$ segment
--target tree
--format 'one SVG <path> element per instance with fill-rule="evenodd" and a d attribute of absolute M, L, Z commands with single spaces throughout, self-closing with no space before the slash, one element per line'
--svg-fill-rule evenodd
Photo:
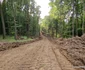
<path fill-rule="evenodd" d="M 49 20 L 46 21 L 46 23 L 49 25 L 46 27 L 50 28 L 49 31 L 49 32 L 54 33 L 54 37 L 55 35 L 56 34 L 59 38 L 59 36 L 62 37 L 67 37 L 82 36 L 80 35 L 84 34 L 85 30 L 85 20 L 84 22 L 85 18 L 85 13 L 84 15 L 85 11 L 85 8 L 84 10 L 85 7 L 84 8 L 85 3 L 85 1 L 77 0 L 50 0 L 49 7 L 50 5 L 51 9 L 49 15 L 50 16 L 49 19 L 51 17 L 52 18 L 51 21 Z M 57 23 L 58 24 L 54 25 L 55 21 Z M 45 17 L 44 21 L 46 19 Z M 44 23 L 45 23 L 45 22 L 41 22 Z M 55 26 L 57 27 L 54 27 Z"/>
<path fill-rule="evenodd" d="M 0 10 L 1 14 L 0 12 L 1 16 L 2 23 L 3 31 L 3 40 L 6 36 L 6 34 L 5 25 L 4 18 L 3 9 L 5 5 L 4 2 L 5 4 L 5 0 L 4 0 L 2 4 L 0 1 Z"/>
<path fill-rule="evenodd" d="M 19 39 L 17 38 L 21 36 L 21 35 L 29 37 L 31 36 L 35 37 L 36 36 L 37 37 L 39 33 L 38 34 L 39 30 L 39 26 L 38 22 L 39 24 L 40 13 L 40 9 L 38 5 L 36 4 L 35 0 L 5 0 L 7 1 L 4 0 L 3 4 L 4 2 L 3 7 L 1 4 L 0 6 L 2 8 L 0 8 L 2 12 L 0 12 L 3 18 L 2 19 L 4 24 L 3 27 L 4 25 L 3 30 L 4 33 L 3 33 L 5 37 L 5 33 L 6 31 L 7 35 L 14 36 L 16 40 L 17 39 Z M 2 29 L 1 31 L 2 26 L 1 25 L 0 32 L 2 35 Z M 0 24 L 1 22 L 1 21 L 0 19 Z M 0 17 L 1 18 L 1 15 Z"/>

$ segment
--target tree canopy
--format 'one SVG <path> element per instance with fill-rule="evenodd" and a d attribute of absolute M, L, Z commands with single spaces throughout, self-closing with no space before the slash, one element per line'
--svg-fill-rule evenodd
<path fill-rule="evenodd" d="M 5 35 L 14 36 L 15 39 L 18 39 L 19 36 L 27 36 L 28 38 L 31 37 L 38 37 L 40 34 L 40 30 L 53 37 L 62 37 L 67 38 L 76 36 L 80 36 L 85 33 L 85 1 L 83 0 L 50 0 L 49 7 L 50 5 L 50 11 L 48 16 L 44 16 L 46 17 L 44 19 L 40 19 L 40 13 L 41 15 L 40 6 L 36 4 L 35 0 L 3 0 L 2 4 L 1 2 L 0 5 L 0 35 L 3 35 L 3 39 L 7 36 Z M 39 25 L 39 21 L 41 22 Z"/>
<path fill-rule="evenodd" d="M 41 11 L 40 10 L 40 6 L 36 4 L 35 0 L 3 0 L 2 4 L 1 2 L 0 5 L 0 12 L 1 10 L 0 17 L 0 34 L 3 34 L 3 38 L 5 38 L 6 35 L 11 35 L 9 36 L 14 35 L 15 37 L 16 40 L 18 38 L 16 37 L 23 35 L 24 36 L 31 37 L 35 37 L 39 36 L 40 27 L 39 24 L 39 20 Z"/>
<path fill-rule="evenodd" d="M 80 36 L 85 33 L 85 1 L 83 0 L 50 0 L 49 6 L 51 7 L 49 14 L 49 15 L 44 18 L 41 24 L 42 26 L 42 23 L 44 28 L 42 28 L 43 30 L 47 32 L 47 34 L 49 34 L 54 37 L 69 37 Z"/>

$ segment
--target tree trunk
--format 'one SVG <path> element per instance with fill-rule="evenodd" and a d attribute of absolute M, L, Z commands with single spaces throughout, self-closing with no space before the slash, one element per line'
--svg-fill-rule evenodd
<path fill-rule="evenodd" d="M 81 36 L 83 33 L 83 13 L 82 2 L 81 5 L 81 23 L 82 33 Z"/>
<path fill-rule="evenodd" d="M 85 24 L 84 15 L 85 7 L 84 9 L 85 5 L 85 1 L 83 1 L 83 18 L 82 29 L 82 33 L 83 35 L 85 31 L 84 30 Z"/>
<path fill-rule="evenodd" d="M 17 32 L 16 21 L 14 16 L 14 23 L 15 35 L 15 40 L 17 40 Z"/>
<path fill-rule="evenodd" d="M 5 39 L 6 35 L 5 25 L 3 12 L 2 5 L 0 1 L 0 13 L 1 11 L 0 15 L 1 13 L 1 18 L 3 30 L 3 39 Z"/>
<path fill-rule="evenodd" d="M 74 0 L 72 0 L 73 10 L 72 19 L 73 17 L 72 22 L 72 37 L 74 37 Z"/>
<path fill-rule="evenodd" d="M 76 36 L 78 36 L 78 0 L 76 0 L 76 7 L 75 5 L 76 9 Z"/>
<path fill-rule="evenodd" d="M 29 17 L 29 11 L 28 12 L 28 16 L 27 14 L 28 22 L 28 32 L 27 30 L 28 34 L 28 39 L 29 37 L 29 22 L 30 24 Z M 28 5 L 28 10 L 29 10 L 29 6 Z"/>
<path fill-rule="evenodd" d="M 16 18 L 15 20 L 16 14 L 15 3 L 14 2 L 13 7 L 14 19 L 14 26 L 15 32 L 15 36 L 14 37 L 16 41 L 17 39 L 17 31 L 16 22 Z"/>

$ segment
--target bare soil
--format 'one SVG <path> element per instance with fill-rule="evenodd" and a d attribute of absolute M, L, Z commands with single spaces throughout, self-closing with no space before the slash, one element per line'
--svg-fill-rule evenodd
<path fill-rule="evenodd" d="M 0 70 L 79 70 L 81 69 L 76 69 L 66 57 L 62 55 L 59 48 L 57 47 L 60 45 L 57 45 L 48 40 L 47 38 L 43 37 L 43 39 L 39 41 L 34 42 L 29 44 L 21 45 L 21 46 L 16 48 L 3 51 L 0 52 Z"/>
<path fill-rule="evenodd" d="M 83 70 L 85 70 L 85 35 L 81 36 L 83 37 L 76 37 L 67 39 L 63 39 L 61 38 L 54 41 L 55 43 L 56 44 L 57 44 L 59 49 L 62 55 L 63 54 L 68 60 L 69 61 L 77 68 L 79 68 L 79 67 Z"/>
<path fill-rule="evenodd" d="M 19 47 L 21 45 L 27 44 L 30 43 L 41 40 L 43 38 L 37 38 L 30 41 L 20 42 L 10 42 L 12 43 L 6 42 L 0 42 L 0 51 L 2 51 L 14 48 Z"/>

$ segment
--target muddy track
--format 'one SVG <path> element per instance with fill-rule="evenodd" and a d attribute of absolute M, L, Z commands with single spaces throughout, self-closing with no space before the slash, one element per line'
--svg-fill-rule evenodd
<path fill-rule="evenodd" d="M 47 39 L 45 38 L 39 41 L 35 42 L 34 42 L 30 44 L 23 45 L 20 47 L 19 47 L 12 49 L 4 51 L 1 51 L 0 54 L 0 70 L 77 70 L 75 69 L 74 69 L 71 63 L 60 53 L 59 49 L 55 48 L 56 46 L 56 45 L 52 43 Z"/>

